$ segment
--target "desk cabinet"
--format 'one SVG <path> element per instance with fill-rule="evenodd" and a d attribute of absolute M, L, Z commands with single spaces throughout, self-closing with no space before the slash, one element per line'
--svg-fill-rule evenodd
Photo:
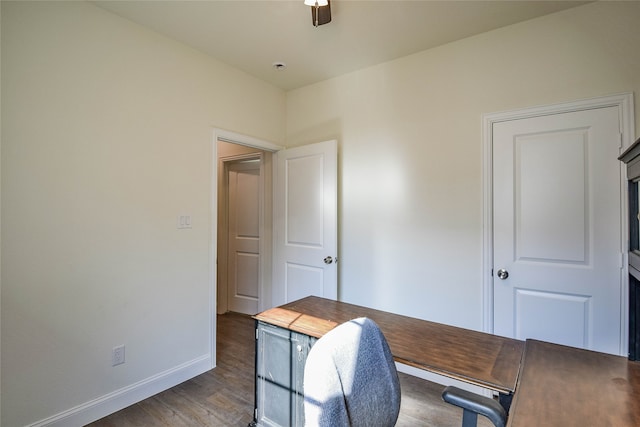
<path fill-rule="evenodd" d="M 628 250 L 629 290 L 629 308 L 629 332 L 628 355 L 630 360 L 640 360 L 640 139 L 638 139 L 618 158 L 626 164 L 628 184 L 629 245 Z"/>
<path fill-rule="evenodd" d="M 257 426 L 272 427 L 280 426 L 284 427 L 304 425 L 303 396 L 303 379 L 305 362 L 310 349 L 317 339 L 309 336 L 256 320 L 256 382 L 255 419 L 253 425 Z"/>

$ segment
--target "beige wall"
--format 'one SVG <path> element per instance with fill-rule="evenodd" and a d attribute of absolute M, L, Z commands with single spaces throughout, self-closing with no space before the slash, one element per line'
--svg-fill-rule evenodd
<path fill-rule="evenodd" d="M 12 427 L 42 420 L 207 356 L 210 349 L 210 233 L 212 127 L 224 128 L 277 143 L 296 145 L 336 138 L 340 144 L 340 295 L 343 300 L 476 329 L 481 328 L 482 160 L 481 118 L 484 113 L 640 90 L 639 3 L 603 1 L 467 39 L 284 94 L 268 85 L 84 2 L 2 3 L 2 156 L 1 160 L 2 426 Z M 110 351 L 117 344 L 127 345 L 126 364 L 111 368 Z M 176 230 L 176 216 L 191 213 L 194 225 L 192 230 Z"/>
<path fill-rule="evenodd" d="M 640 18 L 640 2 L 599 2 L 483 34 L 287 93 L 287 146 L 336 138 L 340 143 L 340 299 L 419 317 L 475 329 L 482 329 L 482 114 L 625 92 L 640 92 L 640 32 L 636 29 Z"/>
<path fill-rule="evenodd" d="M 213 297 L 210 292 L 211 189 L 214 127 L 236 131 L 278 143 L 284 139 L 284 92 L 85 2 L 2 2 L 2 9 L 2 353 L 2 426 L 20 426 L 41 420 L 191 363 L 199 369 L 209 361 Z M 126 364 L 111 367 L 111 348 L 126 344 Z M 177 215 L 192 214 L 193 229 L 177 231 Z"/>

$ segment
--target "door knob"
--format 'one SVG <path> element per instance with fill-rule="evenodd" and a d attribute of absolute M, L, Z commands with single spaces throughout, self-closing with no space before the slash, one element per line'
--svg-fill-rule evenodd
<path fill-rule="evenodd" d="M 324 258 L 324 263 L 327 264 L 332 264 L 333 262 L 333 258 L 330 256 L 328 256 Z"/>
<path fill-rule="evenodd" d="M 499 269 L 497 272 L 497 275 L 499 279 L 504 280 L 508 278 L 509 276 L 509 274 L 507 270 L 503 269 Z"/>

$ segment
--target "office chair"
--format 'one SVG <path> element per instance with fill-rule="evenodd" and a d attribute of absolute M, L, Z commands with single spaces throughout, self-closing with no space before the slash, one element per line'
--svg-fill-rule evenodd
<path fill-rule="evenodd" d="M 399 380 L 393 358 L 386 340 L 375 322 L 367 318 L 359 318 L 341 324 L 326 334 L 314 344 L 307 358 L 304 371 L 304 404 L 305 426 L 310 427 L 391 427 L 395 425 L 399 413 L 401 396 Z"/>
<path fill-rule="evenodd" d="M 394 427 L 399 414 L 401 395 L 399 380 L 394 361 L 387 342 L 376 323 L 369 318 L 359 318 L 344 323 L 333 329 L 316 342 L 309 352 L 304 369 L 304 414 L 306 427 Z M 505 427 L 507 417 L 505 409 L 493 399 L 450 386 L 443 391 L 442 398 L 447 402 L 463 409 L 462 427 L 473 427 L 477 425 L 477 414 L 484 415 L 497 427 Z"/>
<path fill-rule="evenodd" d="M 493 423 L 495 427 L 505 427 L 507 418 L 507 413 L 503 406 L 494 400 L 453 386 L 448 386 L 443 390 L 442 397 L 444 401 L 459 407 L 463 409 L 463 414 L 462 427 L 475 427 L 477 424 L 477 416 L 482 415 L 486 417 Z"/>

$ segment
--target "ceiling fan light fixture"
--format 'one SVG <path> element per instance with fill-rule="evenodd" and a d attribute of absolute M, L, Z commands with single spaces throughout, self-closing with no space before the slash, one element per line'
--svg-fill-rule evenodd
<path fill-rule="evenodd" d="M 319 26 L 331 22 L 331 13 L 330 4 L 329 0 L 304 0 L 304 4 L 312 7 L 311 11 L 312 13 L 312 22 L 315 28 Z"/>

